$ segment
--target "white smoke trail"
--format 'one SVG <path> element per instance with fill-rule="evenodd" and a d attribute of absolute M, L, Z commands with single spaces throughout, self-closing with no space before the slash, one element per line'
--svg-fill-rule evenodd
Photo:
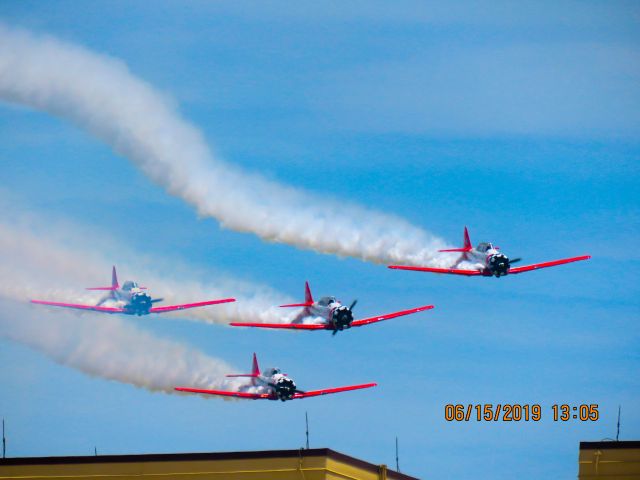
<path fill-rule="evenodd" d="M 174 386 L 188 386 L 207 389 L 215 388 L 238 389 L 240 384 L 224 378 L 224 374 L 235 370 L 223 361 L 210 357 L 194 349 L 170 340 L 162 339 L 141 330 L 117 317 L 106 317 L 92 314 L 79 317 L 62 313 L 47 312 L 26 304 L 0 299 L 0 336 L 26 345 L 46 355 L 58 363 L 77 369 L 87 374 L 132 385 L 154 391 L 175 393 Z"/>
<path fill-rule="evenodd" d="M 274 306 L 291 300 L 269 288 L 224 278 L 211 285 L 189 279 L 194 275 L 175 262 L 163 270 L 171 272 L 171 277 L 162 274 L 163 267 L 138 266 L 139 256 L 115 246 L 115 242 L 100 240 L 91 236 L 77 227 L 66 224 L 64 228 L 58 227 L 49 219 L 44 232 L 35 225 L 6 223 L 0 220 L 0 297 L 20 301 L 36 298 L 40 299 L 95 304 L 100 296 L 94 292 L 88 292 L 82 287 L 108 285 L 110 281 L 111 264 L 103 258 L 117 258 L 125 262 L 126 268 L 119 271 L 121 281 L 127 278 L 123 274 L 134 270 L 139 276 L 139 280 L 149 287 L 151 294 L 165 298 L 164 303 L 185 303 L 233 296 L 239 300 L 235 303 L 218 305 L 181 312 L 171 313 L 171 317 L 181 317 L 213 323 L 226 324 L 231 321 L 268 322 L 288 321 L 291 312 L 286 312 Z M 100 245 L 100 255 L 85 250 L 72 239 L 78 238 L 91 245 Z M 183 280 L 174 280 L 176 275 Z"/>
<path fill-rule="evenodd" d="M 180 197 L 197 208 L 199 214 L 216 218 L 224 227 L 243 232 L 251 232 L 266 240 L 290 244 L 300 248 L 353 257 L 379 263 L 398 263 L 442 266 L 449 262 L 448 256 L 438 256 L 434 251 L 445 246 L 441 240 L 400 218 L 306 193 L 243 171 L 214 157 L 197 129 L 180 116 L 165 97 L 130 72 L 123 62 L 50 37 L 39 36 L 0 25 L 0 98 L 42 110 L 66 119 L 87 130 L 140 167 L 143 172 L 173 195 Z"/>
<path fill-rule="evenodd" d="M 78 226 L 47 221 L 34 215 L 5 208 L 0 194 L 0 208 L 8 217 L 0 221 L 0 336 L 26 345 L 46 355 L 57 362 L 95 376 L 130 384 L 151 390 L 173 393 L 175 385 L 206 389 L 217 388 L 239 390 L 244 382 L 224 378 L 222 374 L 237 371 L 224 362 L 174 341 L 162 339 L 139 329 L 119 316 L 51 309 L 28 304 L 28 298 L 48 297 L 52 299 L 92 303 L 96 301 L 94 294 L 82 290 L 83 285 L 108 284 L 111 266 L 96 254 L 82 250 L 74 239 L 99 247 L 100 252 L 111 249 L 125 257 L 131 256 L 110 239 L 93 237 Z M 223 323 L 238 317 L 248 321 L 273 320 L 270 307 L 277 294 L 265 288 L 263 292 L 241 303 L 237 309 L 226 311 L 215 306 L 192 311 L 190 318 Z M 227 294 L 194 282 L 185 285 L 152 278 L 169 294 L 172 286 L 179 293 L 183 287 L 189 289 L 183 296 L 197 295 L 198 299 Z M 252 285 L 235 282 L 250 292 Z"/>

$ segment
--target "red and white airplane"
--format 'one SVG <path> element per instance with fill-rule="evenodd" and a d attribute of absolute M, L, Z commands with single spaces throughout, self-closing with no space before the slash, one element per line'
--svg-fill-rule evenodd
<path fill-rule="evenodd" d="M 411 266 L 392 265 L 387 268 L 395 269 L 472 276 L 493 276 L 498 277 L 510 274 L 517 274 L 529 271 L 590 259 L 591 255 L 586 255 L 551 261 L 519 267 L 512 268 L 511 265 L 521 260 L 521 258 L 510 259 L 504 254 L 499 252 L 499 248 L 487 242 L 479 243 L 475 249 L 472 246 L 466 226 L 464 232 L 464 244 L 463 248 L 439 250 L 441 252 L 462 252 L 461 256 L 452 268 L 417 267 Z M 470 269 L 457 268 L 462 261 L 476 263 L 476 268 Z"/>
<path fill-rule="evenodd" d="M 282 401 L 305 398 L 373 387 L 378 385 L 375 383 L 371 383 L 324 389 L 311 391 L 302 391 L 298 389 L 294 381 L 287 374 L 281 373 L 280 369 L 274 367 L 266 369 L 263 375 L 260 371 L 256 355 L 254 352 L 253 357 L 252 374 L 235 374 L 227 375 L 227 377 L 247 377 L 251 379 L 249 384 L 243 387 L 243 391 L 229 391 L 202 389 L 183 387 L 175 387 L 176 391 L 193 393 L 206 394 L 252 399 L 280 400 Z M 248 390 L 254 390 L 254 392 L 246 391 Z"/>
<path fill-rule="evenodd" d="M 289 329 L 308 330 L 332 330 L 334 335 L 339 331 L 353 327 L 357 327 L 423 311 L 434 308 L 433 304 L 369 318 L 354 320 L 352 311 L 358 300 L 354 300 L 348 308 L 333 296 L 322 297 L 316 303 L 313 299 L 308 282 L 305 282 L 305 303 L 281 305 L 281 307 L 304 307 L 291 323 L 251 323 L 231 322 L 230 326 Z"/>
<path fill-rule="evenodd" d="M 110 287 L 91 287 L 86 290 L 101 291 L 109 291 L 108 295 L 95 305 L 90 305 L 66 303 L 37 300 L 31 300 L 31 303 L 50 306 L 87 310 L 113 314 L 144 315 L 151 313 L 163 313 L 224 303 L 235 302 L 235 298 L 230 298 L 185 304 L 154 307 L 154 303 L 161 302 L 163 298 L 152 298 L 149 294 L 145 293 L 146 287 L 142 287 L 133 281 L 125 281 L 122 287 L 119 285 L 115 265 L 112 270 L 112 283 Z M 102 306 L 109 301 L 119 306 Z"/>

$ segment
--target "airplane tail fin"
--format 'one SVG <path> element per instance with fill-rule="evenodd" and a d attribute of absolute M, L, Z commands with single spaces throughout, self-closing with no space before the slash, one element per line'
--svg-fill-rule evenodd
<path fill-rule="evenodd" d="M 458 252 L 465 253 L 471 251 L 473 248 L 470 239 L 467 227 L 465 225 L 464 232 L 464 246 L 461 248 L 447 249 L 437 250 L 440 252 Z"/>
<path fill-rule="evenodd" d="M 307 280 L 305 283 L 305 302 L 303 303 L 299 303 L 280 305 L 280 307 L 309 307 L 313 306 L 314 302 L 310 289 L 308 282 Z"/>
<path fill-rule="evenodd" d="M 252 369 L 252 375 L 257 376 L 261 375 L 260 374 L 260 371 L 256 354 L 254 352 L 253 356 Z"/>
<path fill-rule="evenodd" d="M 86 288 L 86 290 L 90 290 L 111 291 L 115 291 L 119 289 L 119 285 L 117 277 L 116 268 L 114 265 L 112 268 L 112 279 L 111 286 L 109 287 L 90 287 Z"/>
<path fill-rule="evenodd" d="M 305 283 L 305 303 L 311 305 L 315 302 L 314 301 L 310 290 L 310 288 L 307 280 Z"/>
<path fill-rule="evenodd" d="M 117 276 L 115 264 L 112 268 L 112 281 L 111 286 L 112 290 L 116 290 L 119 288 L 119 284 Z"/>
<path fill-rule="evenodd" d="M 253 355 L 252 369 L 252 373 L 250 374 L 228 374 L 224 376 L 229 377 L 247 377 L 252 378 L 252 382 L 253 385 L 255 385 L 255 380 L 253 380 L 254 379 L 259 377 L 261 373 L 259 367 L 257 357 L 255 353 Z"/>

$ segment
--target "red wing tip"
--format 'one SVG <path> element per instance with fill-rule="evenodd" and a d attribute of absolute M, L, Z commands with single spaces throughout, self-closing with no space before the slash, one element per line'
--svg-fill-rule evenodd
<path fill-rule="evenodd" d="M 366 388 L 370 388 L 378 386 L 378 384 L 376 383 L 367 383 L 369 384 L 364 384 L 356 386 L 358 388 L 362 389 Z"/>
<path fill-rule="evenodd" d="M 184 304 L 187 305 L 192 306 L 202 304 L 202 306 L 205 306 L 219 304 L 236 302 L 236 298 L 226 298 L 222 299 L 208 300 L 201 302 L 195 302 L 192 304 Z"/>

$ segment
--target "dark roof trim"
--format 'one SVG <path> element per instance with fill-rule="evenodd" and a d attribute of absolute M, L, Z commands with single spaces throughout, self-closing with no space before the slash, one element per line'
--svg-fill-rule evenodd
<path fill-rule="evenodd" d="M 379 466 L 327 448 L 318 449 L 275 450 L 263 451 L 231 452 L 174 453 L 158 454 L 110 455 L 86 456 L 23 457 L 0 459 L 0 466 L 9 465 L 53 465 L 76 464 L 121 463 L 176 461 L 230 460 L 237 459 L 257 459 L 287 457 L 312 457 L 325 456 L 332 459 L 345 462 L 373 472 L 379 472 Z M 401 480 L 415 480 L 415 478 L 389 469 L 387 473 L 389 478 Z"/>
<path fill-rule="evenodd" d="M 640 449 L 640 441 L 602 441 L 598 442 L 580 442 L 580 450 L 589 449 Z"/>

